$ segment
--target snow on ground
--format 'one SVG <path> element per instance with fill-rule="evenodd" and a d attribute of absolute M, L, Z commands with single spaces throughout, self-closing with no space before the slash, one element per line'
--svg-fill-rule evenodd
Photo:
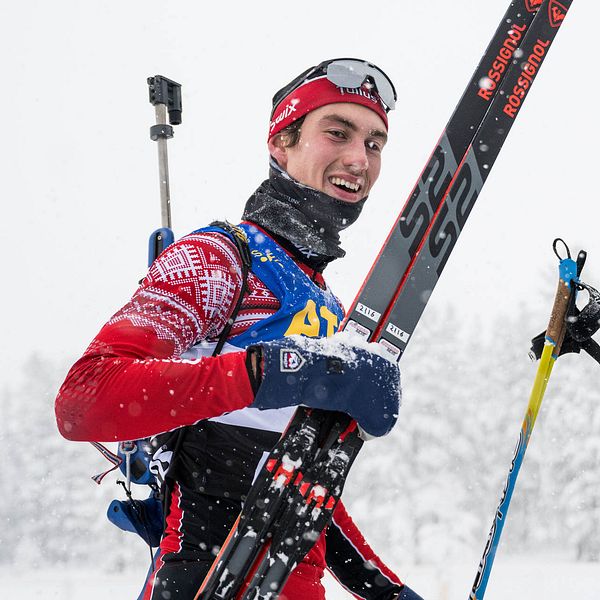
<path fill-rule="evenodd" d="M 598 600 L 600 596 L 600 563 L 570 563 L 559 557 L 549 557 L 545 560 L 529 557 L 512 557 L 496 562 L 485 596 L 486 600 L 563 600 L 567 598 L 581 600 Z M 15 600 L 46 599 L 74 600 L 84 598 L 88 600 L 136 600 L 140 587 L 141 573 L 119 574 L 105 574 L 90 570 L 71 567 L 59 572 L 7 569 L 0 570 L 3 584 L 3 597 Z M 404 575 L 415 590 L 424 596 L 425 600 L 467 600 L 477 565 L 447 565 L 442 568 L 418 566 L 404 570 Z M 343 600 L 351 597 L 329 576 L 326 582 L 328 600 Z"/>

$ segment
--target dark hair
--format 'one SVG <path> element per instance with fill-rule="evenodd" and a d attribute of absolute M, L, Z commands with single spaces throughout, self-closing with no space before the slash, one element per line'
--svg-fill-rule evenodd
<path fill-rule="evenodd" d="M 301 134 L 301 127 L 307 115 L 304 115 L 286 127 L 281 130 L 277 135 L 284 137 L 285 141 L 284 143 L 285 147 L 290 148 L 298 144 Z"/>

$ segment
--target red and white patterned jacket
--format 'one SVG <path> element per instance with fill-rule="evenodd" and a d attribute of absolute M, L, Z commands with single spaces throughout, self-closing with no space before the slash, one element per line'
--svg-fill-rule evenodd
<path fill-rule="evenodd" d="M 69 372 L 56 400 L 56 413 L 59 430 L 66 439 L 78 441 L 110 441 L 139 439 L 195 423 L 249 406 L 254 399 L 245 364 L 245 352 L 235 352 L 193 361 L 180 358 L 185 351 L 201 340 L 215 341 L 231 315 L 242 285 L 241 261 L 237 249 L 229 239 L 218 233 L 203 232 L 186 236 L 168 248 L 154 263 L 134 295 L 104 326 Z M 317 578 L 327 566 L 341 582 L 359 598 L 374 598 L 376 591 L 400 589 L 401 582 L 380 560 L 364 539 L 340 502 L 335 512 L 333 522 L 300 567 Z M 279 309 L 278 299 L 250 272 L 243 302 L 230 333 L 231 338 Z M 297 263 L 316 283 L 323 284 L 322 275 L 303 264 Z"/>

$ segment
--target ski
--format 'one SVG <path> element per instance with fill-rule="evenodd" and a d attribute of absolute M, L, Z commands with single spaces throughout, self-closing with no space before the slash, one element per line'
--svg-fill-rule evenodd
<path fill-rule="evenodd" d="M 372 341 L 380 341 L 396 360 L 400 359 L 467 218 L 569 7 L 572 0 L 522 0 L 512 2 L 466 89 L 349 311 L 343 326 Z M 276 598 L 290 573 L 311 548 L 331 519 L 349 470 L 362 444 L 356 425 L 347 415 L 300 408 L 268 459 L 252 489 L 241 514 L 196 597 L 205 600 L 212 598 Z M 312 439 L 300 455 L 291 438 L 299 436 Z"/>
<path fill-rule="evenodd" d="M 507 72 L 498 92 L 490 102 L 489 108 L 458 167 L 453 170 L 452 179 L 431 221 L 426 235 L 421 238 L 420 246 L 404 273 L 393 299 L 377 322 L 369 340 L 381 342 L 398 360 L 415 328 L 453 248 L 510 131 L 528 93 L 573 0 L 545 0 L 528 33 L 524 36 L 516 57 Z M 404 211 L 395 229 L 402 235 L 412 232 L 421 207 L 416 205 L 408 211 Z M 439 154 L 434 168 L 439 178 L 447 169 L 448 151 Z M 370 308 L 364 295 L 360 295 L 351 308 L 350 321 L 356 314 L 359 303 Z M 421 178 L 421 183 L 436 176 L 426 169 Z"/>
<path fill-rule="evenodd" d="M 398 216 L 348 312 L 346 320 L 347 326 L 364 337 L 372 339 L 377 324 L 403 284 L 406 275 L 420 251 L 444 205 L 449 187 L 492 103 L 506 74 L 514 60 L 513 56 L 526 36 L 543 0 L 518 0 L 511 3 L 468 84 L 409 196 Z M 447 260 L 452 248 L 448 243 L 443 246 L 443 257 Z"/>
<path fill-rule="evenodd" d="M 242 585 L 244 575 L 251 567 L 260 548 L 255 541 L 269 539 L 268 532 L 273 523 L 272 516 L 278 514 L 279 510 L 288 497 L 290 490 L 289 482 L 295 480 L 299 468 L 305 460 L 316 454 L 317 437 L 322 421 L 318 415 L 325 412 L 315 410 L 308 413 L 301 421 L 293 419 L 283 436 L 272 451 L 266 464 L 259 474 L 246 499 L 243 510 L 228 539 L 224 544 L 201 589 L 202 598 L 211 598 L 232 597 Z M 220 567 L 217 575 L 212 576 L 218 565 Z"/>

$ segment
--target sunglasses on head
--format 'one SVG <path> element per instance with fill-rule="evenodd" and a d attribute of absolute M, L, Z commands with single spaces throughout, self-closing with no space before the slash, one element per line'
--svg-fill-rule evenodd
<path fill-rule="evenodd" d="M 387 112 L 394 109 L 397 96 L 394 86 L 389 77 L 378 67 L 364 60 L 349 58 L 342 58 L 325 61 L 305 71 L 286 86 L 277 92 L 273 99 L 273 113 L 281 101 L 293 91 L 306 82 L 321 76 L 325 76 L 335 85 L 342 88 L 358 89 L 366 83 L 371 85 L 377 93 L 385 106 Z"/>

